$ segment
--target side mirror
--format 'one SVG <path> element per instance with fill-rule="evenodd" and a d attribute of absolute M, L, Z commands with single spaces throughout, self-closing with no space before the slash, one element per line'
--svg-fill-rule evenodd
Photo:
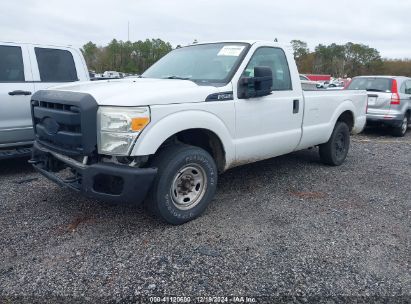
<path fill-rule="evenodd" d="M 273 76 L 272 71 L 270 67 L 261 66 L 254 68 L 254 77 L 247 77 L 241 78 L 239 82 L 238 93 L 239 98 L 245 99 L 254 97 L 258 97 L 265 96 L 271 94 L 272 90 L 273 80 Z"/>

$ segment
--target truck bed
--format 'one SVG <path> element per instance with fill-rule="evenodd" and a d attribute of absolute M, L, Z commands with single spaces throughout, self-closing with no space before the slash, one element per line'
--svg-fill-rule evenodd
<path fill-rule="evenodd" d="M 338 117 L 335 117 L 336 113 L 339 113 L 338 108 L 351 104 L 351 110 L 353 113 L 355 118 L 353 122 L 352 133 L 358 133 L 362 131 L 366 120 L 365 109 L 367 105 L 367 100 L 368 96 L 366 91 L 342 90 L 317 90 L 313 91 L 303 91 L 305 105 L 304 110 L 303 125 L 302 123 L 303 134 L 302 139 L 297 149 L 304 149 L 319 144 L 319 138 L 321 143 L 327 142 L 331 134 L 336 121 Z"/>

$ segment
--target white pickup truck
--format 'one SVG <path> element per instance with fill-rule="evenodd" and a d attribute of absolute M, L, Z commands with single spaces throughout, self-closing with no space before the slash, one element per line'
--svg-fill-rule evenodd
<path fill-rule="evenodd" d="M 218 174 L 230 168 L 319 145 L 320 158 L 325 164 L 337 166 L 344 162 L 350 145 L 350 133 L 361 133 L 366 121 L 367 92 L 363 91 L 302 91 L 299 74 L 290 51 L 273 42 L 243 41 L 199 44 L 176 49 L 161 59 L 144 73 L 141 78 L 76 84 L 38 92 L 32 97 L 32 112 L 36 139 L 31 163 L 43 175 L 61 185 L 98 199 L 120 202 L 144 202 L 146 208 L 160 218 L 171 224 L 181 224 L 199 216 L 211 201 L 216 191 Z"/>
<path fill-rule="evenodd" d="M 87 81 L 89 78 L 86 64 L 80 50 L 69 47 L 10 42 L 0 42 L 0 159 L 10 158 L 30 155 L 34 136 L 30 108 L 31 95 L 36 91 L 69 82 Z"/>

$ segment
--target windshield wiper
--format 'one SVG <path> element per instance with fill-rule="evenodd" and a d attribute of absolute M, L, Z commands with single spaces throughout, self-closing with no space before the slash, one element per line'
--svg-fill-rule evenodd
<path fill-rule="evenodd" d="M 174 76 L 169 76 L 162 78 L 165 79 L 170 79 L 185 80 L 191 80 L 190 78 L 184 77 L 176 76 L 172 75 Z"/>

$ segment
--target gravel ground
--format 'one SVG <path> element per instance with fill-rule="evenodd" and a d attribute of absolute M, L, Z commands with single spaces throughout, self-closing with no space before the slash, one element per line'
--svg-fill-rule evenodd
<path fill-rule="evenodd" d="M 0 302 L 42 301 L 102 301 L 133 300 L 149 302 L 149 296 L 175 295 L 180 296 L 207 296 L 277 296 L 270 299 L 255 298 L 256 302 L 275 302 L 286 296 L 307 298 L 344 296 L 343 300 L 375 300 L 381 297 L 390 302 L 407 302 L 411 300 L 410 246 L 411 202 L 411 132 L 404 138 L 393 138 L 385 130 L 367 129 L 366 133 L 352 137 L 352 146 L 346 163 L 340 167 L 327 167 L 320 163 L 316 149 L 306 150 L 231 170 L 221 176 L 216 197 L 204 215 L 195 221 L 177 227 L 166 225 L 146 215 L 140 207 L 119 205 L 113 206 L 86 199 L 70 191 L 60 188 L 37 174 L 23 161 L 0 161 Z"/>

